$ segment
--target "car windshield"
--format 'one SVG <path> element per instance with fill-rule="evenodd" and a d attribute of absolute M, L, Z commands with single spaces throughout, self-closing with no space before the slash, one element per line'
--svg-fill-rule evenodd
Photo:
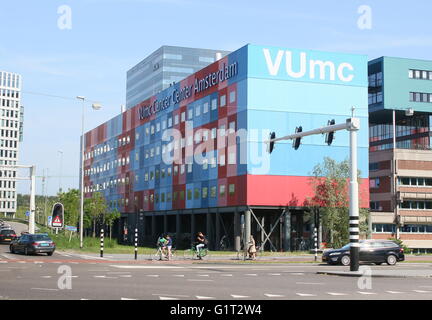
<path fill-rule="evenodd" d="M 8 235 L 15 234 L 15 231 L 11 230 L 2 230 L 0 233 L 4 235 Z"/>
<path fill-rule="evenodd" d="M 32 238 L 33 241 L 51 241 L 51 239 L 46 235 L 33 235 Z"/>
<path fill-rule="evenodd" d="M 340 249 L 342 250 L 346 250 L 350 249 L 351 244 L 348 244 L 344 246 Z"/>

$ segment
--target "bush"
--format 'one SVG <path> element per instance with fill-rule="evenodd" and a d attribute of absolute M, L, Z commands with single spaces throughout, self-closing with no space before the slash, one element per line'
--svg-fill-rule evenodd
<path fill-rule="evenodd" d="M 404 252 L 404 253 L 408 254 L 412 253 L 412 249 L 408 248 L 403 242 L 402 240 L 394 238 L 389 238 L 388 240 L 394 241 L 395 242 L 400 246 L 403 248 Z"/>

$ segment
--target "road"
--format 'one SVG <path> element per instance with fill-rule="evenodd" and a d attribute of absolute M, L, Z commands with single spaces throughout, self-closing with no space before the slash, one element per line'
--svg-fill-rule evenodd
<path fill-rule="evenodd" d="M 432 278 L 419 277 L 403 278 L 370 278 L 366 288 L 363 281 L 359 287 L 359 278 L 324 275 L 316 272 L 347 268 L 307 263 L 265 263 L 261 262 L 246 264 L 225 261 L 219 262 L 211 260 L 200 262 L 195 262 L 182 260 L 170 262 L 150 261 L 142 257 L 137 262 L 131 258 L 119 260 L 107 254 L 103 259 L 93 254 L 65 253 L 56 251 L 53 256 L 40 255 L 34 256 L 27 256 L 10 253 L 8 245 L 0 245 L 0 299 L 53 299 L 126 300 L 131 299 L 154 300 L 277 300 L 339 300 L 348 299 L 353 300 L 387 299 L 392 300 L 423 299 L 432 300 Z M 372 272 L 382 270 L 392 270 L 409 272 L 432 270 L 432 263 L 401 263 L 395 266 L 369 266 Z"/>

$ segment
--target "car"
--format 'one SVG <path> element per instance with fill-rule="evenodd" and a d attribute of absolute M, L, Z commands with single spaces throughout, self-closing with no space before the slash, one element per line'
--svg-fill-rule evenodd
<path fill-rule="evenodd" d="M 389 265 L 395 265 L 397 262 L 405 260 L 403 248 L 393 241 L 387 240 L 363 240 L 359 242 L 360 246 L 359 257 L 360 262 L 373 263 L 377 265 L 380 265 L 385 262 Z M 350 265 L 350 250 L 351 244 L 348 244 L 339 249 L 331 249 L 325 250 L 322 256 L 322 261 L 331 264 L 341 264 L 345 266 Z"/>
<path fill-rule="evenodd" d="M 41 253 L 47 253 L 48 256 L 51 256 L 54 252 L 56 248 L 55 244 L 49 236 L 45 233 L 39 234 L 24 234 L 10 243 L 10 253 L 24 253 L 25 255 Z"/>
<path fill-rule="evenodd" d="M 0 243 L 7 243 L 12 241 L 16 239 L 14 238 L 17 238 L 16 232 L 14 230 L 10 229 L 1 229 L 0 232 Z"/>

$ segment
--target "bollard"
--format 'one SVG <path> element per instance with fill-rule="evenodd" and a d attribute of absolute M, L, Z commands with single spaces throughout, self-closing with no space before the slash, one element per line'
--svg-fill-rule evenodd
<path fill-rule="evenodd" d="M 138 230 L 136 227 L 135 232 L 135 260 L 137 260 L 138 243 Z"/>
<path fill-rule="evenodd" d="M 100 238 L 100 257 L 103 257 L 104 243 L 104 231 L 105 230 L 101 229 Z"/>
<path fill-rule="evenodd" d="M 315 256 L 315 263 L 317 260 L 318 244 L 317 229 L 318 228 L 314 228 L 314 240 Z"/>

